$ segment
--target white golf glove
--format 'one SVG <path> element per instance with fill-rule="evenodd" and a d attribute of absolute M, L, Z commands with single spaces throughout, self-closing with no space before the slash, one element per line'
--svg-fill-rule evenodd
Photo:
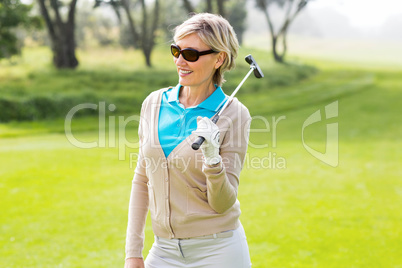
<path fill-rule="evenodd" d="M 200 115 L 197 119 L 197 129 L 192 133 L 204 138 L 205 140 L 201 147 L 202 152 L 204 157 L 205 164 L 210 165 L 215 165 L 221 162 L 221 157 L 219 154 L 219 150 L 220 146 L 219 144 L 220 132 L 218 126 L 214 123 L 209 118 L 205 117 L 200 117 Z"/>

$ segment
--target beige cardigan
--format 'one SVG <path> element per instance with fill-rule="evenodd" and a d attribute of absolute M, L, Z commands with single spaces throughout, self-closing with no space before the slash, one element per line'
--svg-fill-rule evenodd
<path fill-rule="evenodd" d="M 239 176 L 243 166 L 248 144 L 249 130 L 251 119 L 248 109 L 235 98 L 231 104 L 223 112 L 217 124 L 221 133 L 220 137 L 222 162 L 216 166 L 206 166 L 203 162 L 201 150 L 195 151 L 190 146 L 197 137 L 193 133 L 177 146 L 166 158 L 158 141 L 158 120 L 162 94 L 168 88 L 164 88 L 150 94 L 142 104 L 140 124 L 138 132 L 140 145 L 139 156 L 132 184 L 126 242 L 126 258 L 135 257 L 142 257 L 142 253 L 144 241 L 144 231 L 146 216 L 150 208 L 153 231 L 155 235 L 165 238 L 186 238 L 206 235 L 234 229 L 239 226 L 240 206 L 237 196 L 237 191 L 239 183 Z"/>

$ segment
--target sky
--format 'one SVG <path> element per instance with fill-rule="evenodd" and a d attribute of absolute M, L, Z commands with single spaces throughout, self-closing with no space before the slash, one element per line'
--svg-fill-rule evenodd
<path fill-rule="evenodd" d="M 306 55 L 337 60 L 341 59 L 346 61 L 383 63 L 402 64 L 402 0 L 310 0 L 306 8 L 299 14 L 291 25 L 288 34 L 288 52 L 297 55 Z M 247 20 L 247 30 L 244 40 L 244 45 L 269 49 L 270 39 L 269 31 L 265 17 L 259 10 L 250 10 L 255 6 L 253 0 L 248 1 L 249 12 Z M 281 25 L 283 17 L 278 10 L 271 10 L 271 18 L 275 15 L 280 18 L 275 23 Z"/>
<path fill-rule="evenodd" d="M 402 17 L 402 1 L 398 0 L 324 0 L 314 0 L 309 3 L 309 9 L 312 10 L 324 8 L 330 8 L 346 16 L 349 20 L 351 26 L 362 29 L 367 29 L 379 27 L 390 17 L 398 14 Z"/>
<path fill-rule="evenodd" d="M 330 8 L 346 16 L 349 20 L 351 26 L 363 29 L 367 29 L 380 26 L 382 24 L 391 16 L 396 15 L 402 15 L 402 0 L 310 0 L 308 6 L 310 10 L 325 8 Z M 32 3 L 33 0 L 20 0 L 24 3 Z M 84 2 L 89 0 L 80 0 Z"/>

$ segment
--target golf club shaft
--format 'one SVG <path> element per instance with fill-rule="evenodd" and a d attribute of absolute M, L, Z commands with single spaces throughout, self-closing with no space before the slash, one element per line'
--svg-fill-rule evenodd
<path fill-rule="evenodd" d="M 243 84 L 254 70 L 255 68 L 256 67 L 252 66 L 249 71 L 243 79 L 239 84 L 237 87 L 229 97 L 229 98 L 225 104 L 223 106 L 218 112 L 219 117 L 226 108 L 232 101 L 234 97 Z M 216 123 L 215 121 L 214 123 Z"/>
<path fill-rule="evenodd" d="M 254 70 L 255 68 L 255 66 L 251 66 L 249 71 L 237 87 L 233 92 L 225 103 L 222 107 L 211 119 L 212 122 L 216 124 L 219 119 L 219 118 L 222 113 L 226 108 L 232 101 L 235 95 L 241 87 L 243 84 Z M 205 140 L 205 138 L 200 136 L 199 136 L 196 141 L 192 144 L 192 148 L 197 151 Z"/>

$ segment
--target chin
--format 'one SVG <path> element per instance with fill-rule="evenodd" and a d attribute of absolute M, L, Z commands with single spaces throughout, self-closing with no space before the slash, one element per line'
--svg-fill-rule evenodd
<path fill-rule="evenodd" d="M 183 86 L 191 86 L 192 84 L 192 83 L 184 79 L 179 79 L 179 84 Z"/>

